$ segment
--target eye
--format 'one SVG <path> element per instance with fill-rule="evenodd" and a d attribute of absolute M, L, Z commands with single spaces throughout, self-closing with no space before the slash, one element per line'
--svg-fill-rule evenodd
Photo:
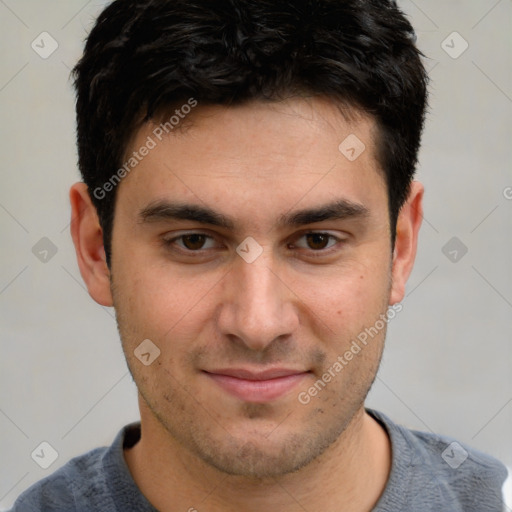
<path fill-rule="evenodd" d="M 186 255 L 191 255 L 195 253 L 199 256 L 207 251 L 218 248 L 218 243 L 214 237 L 204 233 L 197 233 L 189 232 L 167 239 L 163 239 L 164 246 L 170 250 Z M 298 237 L 294 243 L 288 245 L 289 248 L 309 251 L 313 255 L 319 256 L 328 254 L 336 250 L 336 246 L 343 240 L 329 233 L 323 232 L 308 232 Z"/>
<path fill-rule="evenodd" d="M 175 244 L 181 250 L 191 252 L 196 252 L 213 248 L 215 247 L 215 241 L 212 237 L 202 233 L 187 233 L 164 241 L 165 245 L 171 247 Z"/>
<path fill-rule="evenodd" d="M 341 241 L 340 239 L 328 233 L 320 232 L 310 232 L 301 236 L 298 240 L 304 240 L 306 244 L 296 243 L 292 245 L 296 248 L 307 249 L 317 252 L 323 251 L 331 248 Z"/>

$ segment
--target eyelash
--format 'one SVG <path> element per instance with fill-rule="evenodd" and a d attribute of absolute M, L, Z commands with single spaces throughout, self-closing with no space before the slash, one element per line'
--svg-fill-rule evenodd
<path fill-rule="evenodd" d="M 163 245 L 167 248 L 188 256 L 196 257 L 204 256 L 204 252 L 211 249 L 204 249 L 192 250 L 185 248 L 177 248 L 173 247 L 176 242 L 188 236 L 196 235 L 203 236 L 208 240 L 215 240 L 215 237 L 201 232 L 188 232 L 171 239 L 163 239 Z M 332 253 L 339 249 L 339 245 L 344 242 L 344 240 L 326 232 L 320 231 L 309 231 L 300 235 L 297 239 L 297 241 L 309 235 L 323 235 L 329 238 L 328 245 L 331 240 L 335 240 L 336 243 L 329 247 L 319 250 L 299 248 L 299 250 L 305 250 L 309 252 L 311 257 L 323 257 Z"/>

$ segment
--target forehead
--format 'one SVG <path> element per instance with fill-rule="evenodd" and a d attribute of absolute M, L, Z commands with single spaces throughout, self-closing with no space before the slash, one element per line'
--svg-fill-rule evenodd
<path fill-rule="evenodd" d="M 145 203 L 172 198 L 219 207 L 227 214 L 237 215 L 242 211 L 248 212 L 247 218 L 260 219 L 264 212 L 282 216 L 283 210 L 299 203 L 304 207 L 344 198 L 370 207 L 372 202 L 386 200 L 386 185 L 375 156 L 375 126 L 372 119 L 353 112 L 345 117 L 338 107 L 328 100 L 295 98 L 280 102 L 254 102 L 234 107 L 197 105 L 193 111 L 170 112 L 167 117 L 143 125 L 136 134 L 127 149 L 125 160 L 134 159 L 134 153 L 139 153 L 137 164 L 122 181 L 118 193 L 135 206 L 141 207 Z M 145 147 L 151 147 L 149 151 L 140 151 Z"/>

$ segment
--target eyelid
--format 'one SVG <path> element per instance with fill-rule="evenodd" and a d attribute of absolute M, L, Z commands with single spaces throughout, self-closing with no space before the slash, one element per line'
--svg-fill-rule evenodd
<path fill-rule="evenodd" d="M 216 240 L 216 237 L 204 231 L 197 230 L 197 231 L 191 230 L 193 231 L 189 230 L 185 231 L 174 232 L 172 237 L 162 236 L 162 240 L 165 246 L 171 247 L 179 240 L 187 236 L 196 235 L 203 236 L 207 239 L 212 240 Z M 191 250 L 184 247 L 179 247 L 179 245 L 177 250 L 188 254 L 199 253 L 209 250 L 212 248 L 205 249 Z"/>
<path fill-rule="evenodd" d="M 316 257 L 324 256 L 338 250 L 340 244 L 347 240 L 326 230 L 314 230 L 310 229 L 294 235 L 292 240 L 296 241 L 308 235 L 313 234 L 325 235 L 337 242 L 333 245 L 326 248 L 317 250 L 301 247 L 292 247 L 292 249 L 297 249 L 301 251 L 306 251 Z M 184 230 L 173 233 L 173 236 L 169 238 L 164 235 L 162 239 L 165 246 L 172 247 L 176 241 L 181 239 L 186 236 L 195 235 L 203 236 L 207 239 L 216 241 L 217 237 L 203 230 Z M 200 254 L 214 248 L 210 248 L 193 250 L 178 246 L 176 250 L 190 255 L 195 254 Z M 288 248 L 291 244 L 287 244 Z"/>
<path fill-rule="evenodd" d="M 337 242 L 335 244 L 329 247 L 322 249 L 317 250 L 306 248 L 298 248 L 298 249 L 307 251 L 311 253 L 315 254 L 319 256 L 324 255 L 339 249 L 337 246 L 341 243 L 347 240 L 331 233 L 331 232 L 324 230 L 312 230 L 310 229 L 299 234 L 294 237 L 293 240 L 298 240 L 308 235 L 312 234 L 325 235 L 332 239 L 333 239 Z"/>

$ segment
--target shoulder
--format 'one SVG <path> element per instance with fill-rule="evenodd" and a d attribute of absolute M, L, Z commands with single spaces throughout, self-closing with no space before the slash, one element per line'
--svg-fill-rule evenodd
<path fill-rule="evenodd" d="M 102 475 L 102 458 L 108 448 L 96 448 L 96 449 L 74 458 L 52 474 L 37 482 L 19 496 L 10 512 L 41 511 L 69 512 L 77 510 L 76 499 L 78 493 L 88 492 L 84 487 L 92 488 L 97 485 L 101 485 Z"/>
<path fill-rule="evenodd" d="M 383 496 L 399 493 L 405 506 L 404 510 L 443 510 L 467 512 L 501 511 L 503 507 L 502 488 L 507 476 L 507 471 L 504 465 L 496 459 L 448 436 L 412 430 L 396 424 L 380 412 L 369 410 L 367 411 L 384 426 L 390 436 L 392 447 L 392 467 L 388 485 Z"/>
<path fill-rule="evenodd" d="M 89 512 L 96 509 L 105 512 L 121 510 L 154 510 L 140 493 L 131 477 L 123 455 L 123 449 L 133 446 L 140 438 L 140 423 L 134 423 L 125 426 L 119 431 L 112 444 L 108 447 L 97 448 L 87 453 L 74 458 L 51 475 L 33 485 L 18 498 L 10 512 Z"/>

